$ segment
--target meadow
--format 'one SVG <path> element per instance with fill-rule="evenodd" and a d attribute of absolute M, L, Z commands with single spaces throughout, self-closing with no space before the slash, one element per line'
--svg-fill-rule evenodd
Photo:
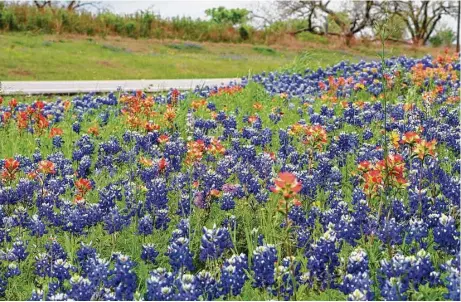
<path fill-rule="evenodd" d="M 373 45 L 358 45 L 353 48 L 344 49 L 338 41 L 315 42 L 291 40 L 284 44 L 276 45 L 199 42 L 177 40 L 135 39 L 123 37 L 99 37 L 75 35 L 39 35 L 31 33 L 0 33 L 0 81 L 51 80 L 84 80 L 153 79 L 225 78 L 241 77 L 269 70 L 278 70 L 299 65 L 299 56 L 304 58 L 302 65 L 313 69 L 335 64 L 340 61 L 347 60 L 351 62 L 357 62 L 362 59 L 375 59 L 380 49 Z M 405 55 L 413 57 L 421 57 L 427 53 L 439 53 L 440 49 L 427 47 L 423 48 L 413 48 L 390 44 L 386 46 L 386 51 L 389 56 Z"/>
<path fill-rule="evenodd" d="M 342 61 L 325 68 L 298 65 L 285 71 L 259 72 L 223 87 L 207 87 L 188 92 L 173 90 L 163 94 L 115 91 L 106 95 L 87 94 L 70 97 L 53 97 L 31 101 L 21 97 L 0 98 L 0 298 L 8 300 L 402 300 L 460 300 L 460 125 L 460 73 L 459 54 L 445 54 L 417 59 L 402 57 L 353 63 Z"/>

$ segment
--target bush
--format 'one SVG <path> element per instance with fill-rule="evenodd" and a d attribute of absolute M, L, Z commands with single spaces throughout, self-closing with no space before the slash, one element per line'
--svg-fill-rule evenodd
<path fill-rule="evenodd" d="M 267 47 L 262 47 L 257 46 L 253 47 L 253 50 L 261 54 L 268 55 L 275 55 L 277 53 L 274 49 Z"/>
<path fill-rule="evenodd" d="M 239 29 L 239 34 L 241 39 L 244 40 L 248 40 L 249 38 L 249 33 L 247 29 L 243 26 L 242 25 Z"/>
<path fill-rule="evenodd" d="M 450 46 L 456 40 L 456 36 L 454 32 L 450 29 L 444 29 L 439 31 L 438 31 L 435 36 L 431 37 L 429 40 L 432 46 L 436 47 L 445 46 Z"/>

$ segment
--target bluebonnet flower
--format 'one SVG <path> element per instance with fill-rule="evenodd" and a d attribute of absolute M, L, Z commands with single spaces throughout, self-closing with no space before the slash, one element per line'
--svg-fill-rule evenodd
<path fill-rule="evenodd" d="M 18 265 L 15 263 L 10 263 L 8 266 L 6 271 L 4 275 L 7 279 L 12 277 L 17 276 L 21 274 L 21 272 Z"/>
<path fill-rule="evenodd" d="M 155 210 L 155 228 L 158 229 L 165 230 L 168 228 L 168 224 L 170 221 L 170 219 L 168 215 L 168 206 L 167 206 L 164 208 Z"/>
<path fill-rule="evenodd" d="M 54 277 L 58 279 L 61 283 L 65 280 L 67 280 L 71 278 L 71 271 L 75 270 L 76 269 L 65 260 L 61 259 L 56 259 L 52 265 L 51 271 L 52 273 L 50 277 Z"/>
<path fill-rule="evenodd" d="M 223 253 L 226 249 L 231 249 L 233 246 L 229 232 L 227 228 L 216 228 L 215 224 L 212 229 L 208 229 L 205 227 L 202 228 L 203 234 L 201 239 L 200 254 L 200 260 L 203 261 L 210 259 L 212 260 L 220 258 Z"/>
<path fill-rule="evenodd" d="M 31 296 L 30 301 L 42 301 L 44 297 L 43 298 L 44 294 L 43 290 L 39 289 L 34 289 L 32 292 Z"/>
<path fill-rule="evenodd" d="M 405 241 L 408 245 L 414 241 L 418 243 L 422 243 L 422 240 L 427 237 L 428 233 L 428 226 L 426 222 L 421 219 L 416 218 L 412 218 L 409 222 L 409 228 L 408 226 L 407 236 L 405 237 Z"/>
<path fill-rule="evenodd" d="M 217 291 L 217 283 L 216 281 L 210 273 L 211 272 L 205 271 L 201 271 L 196 275 L 198 291 L 199 290 L 200 291 L 200 295 L 203 299 L 204 300 L 208 301 L 218 297 L 220 295 Z"/>
<path fill-rule="evenodd" d="M 177 294 L 175 296 L 175 300 L 188 301 L 197 301 L 201 293 L 200 287 L 199 287 L 197 278 L 193 275 L 189 274 L 184 274 L 175 280 L 175 284 L 178 290 Z"/>
<path fill-rule="evenodd" d="M 110 234 L 112 234 L 116 232 L 119 232 L 124 228 L 130 223 L 130 218 L 121 214 L 116 208 L 113 208 L 104 218 L 104 229 Z"/>
<path fill-rule="evenodd" d="M 371 290 L 371 286 L 372 282 L 370 276 L 368 264 L 368 257 L 365 251 L 361 248 L 357 248 L 350 255 L 346 270 L 347 270 L 347 274 L 344 276 L 343 281 L 340 287 L 341 291 L 348 296 L 348 300 L 356 301 L 357 300 L 364 300 L 368 301 L 373 299 L 373 294 Z"/>
<path fill-rule="evenodd" d="M 257 247 L 253 252 L 252 270 L 254 271 L 254 278 L 255 280 L 253 284 L 254 287 L 264 288 L 270 286 L 274 283 L 275 264 L 277 260 L 277 251 L 273 245 L 263 245 Z"/>
<path fill-rule="evenodd" d="M 338 252 L 339 254 L 339 248 L 336 243 L 336 234 L 333 230 L 329 229 L 324 234 L 315 244 L 313 244 L 310 250 L 306 252 L 306 257 L 308 257 L 308 262 L 307 266 L 313 278 L 320 283 L 320 287 L 324 288 L 328 286 L 334 285 L 334 280 L 336 279 L 335 270 L 339 263 Z"/>
<path fill-rule="evenodd" d="M 115 265 L 114 269 L 110 271 L 109 276 L 107 281 L 107 285 L 114 289 L 115 295 L 116 300 L 133 300 L 134 296 L 137 286 L 137 276 L 133 270 L 136 264 L 127 256 L 120 254 L 114 254 L 112 258 L 115 258 Z"/>
<path fill-rule="evenodd" d="M 52 137 L 52 144 L 54 148 L 59 149 L 61 148 L 64 142 L 61 136 L 59 135 Z"/>
<path fill-rule="evenodd" d="M 26 251 L 27 247 L 27 243 L 21 240 L 16 240 L 13 244 L 12 252 L 15 256 L 18 262 L 19 261 L 24 261 L 27 257 L 30 254 Z"/>
<path fill-rule="evenodd" d="M 75 133 L 79 134 L 80 132 L 81 127 L 79 121 L 78 123 L 77 121 L 72 124 L 72 129 Z"/>
<path fill-rule="evenodd" d="M 438 248 L 442 249 L 452 254 L 456 254 L 459 250 L 459 242 L 460 234 L 455 224 L 455 220 L 450 216 L 443 214 L 442 213 L 438 220 L 438 224 L 434 228 L 433 233 L 434 231 L 434 240 L 436 243 Z"/>
<path fill-rule="evenodd" d="M 71 289 L 68 291 L 67 296 L 71 299 L 77 301 L 89 301 L 91 300 L 94 293 L 94 289 L 89 279 L 83 278 L 82 276 L 76 275 L 70 279 Z"/>
<path fill-rule="evenodd" d="M 245 254 L 238 255 L 234 255 L 225 261 L 221 269 L 221 275 L 220 279 L 219 284 L 220 295 L 224 296 L 231 295 L 236 296 L 240 294 L 247 278 L 245 270 L 248 270 L 248 266 L 247 259 Z"/>
<path fill-rule="evenodd" d="M 190 214 L 191 208 L 190 210 L 190 205 L 191 203 L 189 194 L 181 194 L 181 196 L 178 201 L 178 208 L 176 214 L 177 214 L 182 217 L 188 217 Z"/>
<path fill-rule="evenodd" d="M 41 253 L 35 256 L 35 275 L 42 277 L 50 276 L 51 274 L 51 262 L 48 255 L 45 253 Z"/>
<path fill-rule="evenodd" d="M 95 248 L 91 246 L 91 243 L 89 244 L 88 245 L 82 242 L 80 247 L 77 251 L 76 254 L 78 262 L 83 271 L 87 272 L 92 269 L 91 268 L 90 259 L 95 259 L 97 255 L 96 250 Z"/>
<path fill-rule="evenodd" d="M 337 231 L 338 237 L 344 239 L 350 244 L 353 246 L 357 245 L 356 240 L 360 239 L 361 235 L 362 235 L 361 232 L 360 227 L 357 227 L 357 222 L 356 222 L 354 217 L 346 214 L 347 215 L 342 215 L 340 220 L 337 225 L 336 229 Z"/>
<path fill-rule="evenodd" d="M 369 265 L 368 256 L 366 252 L 361 248 L 359 247 L 354 250 L 351 254 L 348 260 L 349 260 L 347 266 L 347 272 L 351 274 L 354 274 L 362 272 L 368 272 L 369 270 Z"/>
<path fill-rule="evenodd" d="M 151 215 L 147 214 L 139 220 L 138 225 L 138 234 L 143 235 L 148 235 L 152 234 L 153 230 L 153 221 Z"/>
<path fill-rule="evenodd" d="M 460 272 L 460 256 L 458 255 L 453 259 L 448 260 L 442 267 L 442 268 L 449 273 L 445 280 L 446 280 L 446 286 L 449 292 L 444 297 L 450 300 L 457 301 L 461 299 L 460 288 L 461 275 Z"/>
<path fill-rule="evenodd" d="M 403 233 L 402 235 L 403 227 L 397 222 L 396 222 L 395 218 L 391 218 L 390 220 L 385 220 L 382 225 L 379 229 L 378 232 L 378 236 L 381 241 L 386 244 L 395 245 L 400 245 L 403 241 Z"/>
<path fill-rule="evenodd" d="M 406 285 L 402 283 L 401 279 L 398 277 L 391 277 L 390 279 L 386 279 L 384 284 L 382 285 L 381 294 L 384 299 L 390 301 L 402 301 L 407 299 L 407 294 L 405 294 L 407 287 Z"/>
<path fill-rule="evenodd" d="M 189 240 L 184 237 L 179 237 L 172 240 L 169 245 L 166 254 L 169 258 L 169 262 L 175 272 L 187 270 L 189 271 L 193 271 L 194 267 L 192 258 L 192 254 L 189 248 Z"/>
<path fill-rule="evenodd" d="M 166 183 L 164 179 L 159 177 L 154 179 L 150 182 L 146 184 L 148 189 L 146 196 L 146 206 L 148 210 L 152 210 L 154 208 L 163 209 L 168 203 Z"/>
<path fill-rule="evenodd" d="M 390 300 L 405 300 L 408 294 L 407 291 L 410 287 L 417 289 L 421 285 L 429 283 L 431 286 L 435 286 L 440 282 L 438 273 L 435 271 L 429 256 L 424 250 L 420 250 L 416 256 L 408 256 L 406 257 L 399 253 L 394 256 L 391 260 L 382 259 L 380 268 L 378 270 L 378 277 L 379 285 L 381 289 L 381 293 L 384 298 Z"/>
<path fill-rule="evenodd" d="M 142 246 L 141 259 L 148 263 L 155 263 L 156 257 L 157 257 L 159 253 L 158 253 L 153 244 L 146 244 Z"/>
<path fill-rule="evenodd" d="M 145 299 L 148 301 L 169 301 L 174 300 L 175 296 L 174 295 L 174 290 L 173 286 L 174 278 L 173 274 L 171 272 L 167 272 L 164 268 L 158 268 L 150 273 L 150 277 L 147 279 L 146 283 L 147 291 L 146 289 Z"/>
<path fill-rule="evenodd" d="M 109 261 L 102 259 L 98 257 L 93 257 L 95 258 L 89 258 L 88 260 L 88 264 L 86 272 L 86 276 L 90 281 L 94 287 L 97 287 L 102 283 L 106 281 L 110 273 L 109 268 Z"/>
<path fill-rule="evenodd" d="M 299 284 L 302 284 L 300 271 L 301 267 L 301 263 L 293 256 L 289 257 L 285 257 L 282 261 L 281 265 L 278 265 L 275 269 L 274 279 L 275 281 L 274 285 L 270 287 L 270 292 L 274 295 L 281 296 L 284 300 L 288 301 L 292 297 L 294 293 L 298 288 Z"/>
<path fill-rule="evenodd" d="M 86 178 L 90 173 L 91 164 L 92 164 L 90 156 L 86 155 L 84 155 L 80 160 L 78 166 L 77 171 L 76 169 L 77 175 L 81 178 Z"/>
<path fill-rule="evenodd" d="M 221 200 L 220 198 L 221 209 L 227 211 L 235 208 L 235 202 L 233 198 L 233 194 L 226 192 L 225 191 L 222 195 Z"/>

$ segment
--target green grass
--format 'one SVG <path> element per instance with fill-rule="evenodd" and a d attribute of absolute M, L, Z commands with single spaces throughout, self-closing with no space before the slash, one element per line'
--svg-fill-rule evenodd
<path fill-rule="evenodd" d="M 2 34 L 0 38 L 0 80 L 6 81 L 35 80 L 95 80 L 138 79 L 201 78 L 239 77 L 251 73 L 279 69 L 291 64 L 301 50 L 309 53 L 314 59 L 306 61 L 307 67 L 315 68 L 333 64 L 342 60 L 358 61 L 360 56 L 351 51 L 316 49 L 302 49 L 297 51 L 288 49 L 278 49 L 244 44 L 196 43 L 149 40 L 137 40 L 125 38 L 112 38 L 108 39 L 20 34 Z"/>

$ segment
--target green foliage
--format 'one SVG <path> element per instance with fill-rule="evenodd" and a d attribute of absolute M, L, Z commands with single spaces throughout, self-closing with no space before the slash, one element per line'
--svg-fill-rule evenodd
<path fill-rule="evenodd" d="M 302 32 L 297 35 L 296 38 L 301 41 L 311 42 L 323 44 L 328 44 L 329 42 L 328 38 L 324 36 L 322 36 L 308 32 Z"/>
<path fill-rule="evenodd" d="M 213 22 L 220 24 L 229 24 L 233 25 L 244 24 L 249 20 L 249 16 L 250 12 L 246 9 L 243 8 L 227 9 L 221 5 L 220 7 L 208 9 L 205 11 L 206 15 L 210 17 Z"/>
<path fill-rule="evenodd" d="M 444 287 L 430 287 L 429 284 L 424 284 L 426 285 L 421 285 L 418 289 L 418 291 L 414 292 L 412 296 L 413 300 L 422 301 L 444 301 L 447 299 L 443 296 L 447 293 L 447 289 Z"/>
<path fill-rule="evenodd" d="M 328 32 L 333 33 L 342 33 L 342 30 L 339 25 L 335 22 L 333 17 L 330 15 L 327 16 Z M 346 24 L 347 27 L 349 27 L 350 21 L 349 17 L 347 12 L 343 11 L 342 12 L 338 12 L 334 15 L 337 17 Z"/>
<path fill-rule="evenodd" d="M 277 52 L 273 49 L 268 47 L 255 46 L 254 48 L 253 46 L 253 50 L 259 53 L 267 55 L 275 55 L 276 53 Z"/>
<path fill-rule="evenodd" d="M 406 29 L 406 25 L 404 21 L 400 16 L 396 15 L 393 15 L 388 19 L 389 27 L 393 29 L 389 32 L 391 38 L 400 40 L 404 38 L 404 34 Z"/>
<path fill-rule="evenodd" d="M 240 26 L 239 29 L 239 34 L 242 40 L 248 40 L 250 36 L 248 29 L 244 26 Z"/>
<path fill-rule="evenodd" d="M 432 37 L 429 40 L 432 46 L 436 47 L 445 46 L 451 46 L 456 39 L 456 36 L 453 30 L 446 28 L 441 30 L 440 30 Z"/>
<path fill-rule="evenodd" d="M 60 34 L 64 33 L 106 36 L 111 35 L 123 36 L 135 38 L 180 39 L 184 40 L 224 42 L 239 42 L 251 39 L 251 26 L 247 25 L 249 11 L 242 9 L 237 9 L 221 12 L 220 22 L 196 19 L 184 17 L 163 18 L 150 11 L 139 11 L 132 14 L 118 15 L 109 11 L 103 11 L 95 14 L 85 10 L 69 11 L 61 7 L 38 9 L 29 2 L 7 2 L 0 5 L 0 31 L 28 31 L 36 33 L 52 34 L 56 33 Z M 239 30 L 234 28 L 234 24 L 245 28 Z"/>

